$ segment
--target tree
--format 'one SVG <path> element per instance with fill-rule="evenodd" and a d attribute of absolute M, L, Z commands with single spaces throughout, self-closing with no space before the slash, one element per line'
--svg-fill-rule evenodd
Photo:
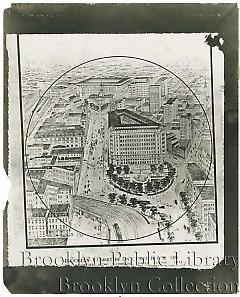
<path fill-rule="evenodd" d="M 114 203 L 116 200 L 116 193 L 109 193 L 108 197 L 109 195 L 108 199 L 109 197 L 109 202 L 112 203 Z"/>
<path fill-rule="evenodd" d="M 161 182 L 163 188 L 165 188 L 167 184 L 166 177 L 162 179 Z"/>
<path fill-rule="evenodd" d="M 114 172 L 114 165 L 113 164 L 109 164 L 109 168 L 108 169 L 113 172 Z"/>
<path fill-rule="evenodd" d="M 117 178 L 117 182 L 121 187 L 123 185 L 124 179 L 122 177 L 118 177 L 120 178 Z"/>
<path fill-rule="evenodd" d="M 191 226 L 194 228 L 197 227 L 197 220 L 195 218 L 191 218 L 193 219 L 190 219 Z"/>
<path fill-rule="evenodd" d="M 168 235 L 169 241 L 172 242 L 175 237 L 174 233 L 173 232 L 169 232 Z"/>
<path fill-rule="evenodd" d="M 145 212 L 147 208 L 148 207 L 144 204 L 142 204 L 140 205 L 142 212 Z"/>
<path fill-rule="evenodd" d="M 152 212 L 152 216 L 155 216 L 157 213 L 157 207 L 155 206 L 151 206 L 150 211 Z"/>
<path fill-rule="evenodd" d="M 202 238 L 203 237 L 200 231 L 197 231 L 195 234 L 196 239 L 200 241 Z"/>
<path fill-rule="evenodd" d="M 129 182 L 131 183 L 129 184 L 131 189 L 134 190 L 135 190 L 137 183 L 135 181 L 131 181 L 133 182 Z"/>
<path fill-rule="evenodd" d="M 123 195 L 119 195 L 119 199 L 121 204 L 126 205 L 127 203 L 127 197 L 124 193 Z"/>
<path fill-rule="evenodd" d="M 123 186 L 127 191 L 129 188 L 130 183 L 129 180 L 124 180 L 123 185 Z"/>
<path fill-rule="evenodd" d="M 153 187 L 152 182 L 150 181 L 148 181 L 146 185 L 147 190 L 148 192 L 152 191 Z"/>
<path fill-rule="evenodd" d="M 107 175 L 110 179 L 112 177 L 113 171 L 109 169 L 107 169 Z"/>
<path fill-rule="evenodd" d="M 167 186 L 170 182 L 170 177 L 168 176 L 165 177 L 166 183 Z"/>
<path fill-rule="evenodd" d="M 129 174 L 130 170 L 130 169 L 129 165 L 124 165 L 123 169 L 125 174 Z"/>
<path fill-rule="evenodd" d="M 117 180 L 117 175 L 116 174 L 112 174 L 112 179 L 115 183 Z"/>
<path fill-rule="evenodd" d="M 122 171 L 122 167 L 121 166 L 117 166 L 119 167 L 116 167 L 117 174 L 120 175 Z"/>
<path fill-rule="evenodd" d="M 154 183 L 154 188 L 155 186 L 156 190 L 160 190 L 159 189 L 161 185 L 159 180 L 156 180 Z"/>
<path fill-rule="evenodd" d="M 136 205 L 138 202 L 138 200 L 134 197 L 130 199 L 130 203 L 131 203 L 133 207 L 136 207 Z"/>
<path fill-rule="evenodd" d="M 186 192 L 183 192 L 183 191 L 179 193 L 180 197 L 181 197 L 182 201 L 186 201 Z"/>
<path fill-rule="evenodd" d="M 165 224 L 165 225 L 168 229 L 170 226 L 170 221 L 166 221 Z"/>
<path fill-rule="evenodd" d="M 162 165 L 161 163 L 158 168 L 159 172 L 161 173 L 163 171 L 164 167 L 163 163 Z"/>
<path fill-rule="evenodd" d="M 155 173 L 157 169 L 155 164 L 151 164 L 150 167 L 152 173 Z"/>

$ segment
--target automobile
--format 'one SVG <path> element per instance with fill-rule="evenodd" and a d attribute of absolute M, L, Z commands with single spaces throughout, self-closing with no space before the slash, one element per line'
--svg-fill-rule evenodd
<path fill-rule="evenodd" d="M 184 179 L 180 182 L 183 183 L 185 182 L 185 179 Z"/>
<path fill-rule="evenodd" d="M 160 207 L 158 208 L 165 209 L 165 206 L 163 205 L 162 206 L 158 206 Z"/>

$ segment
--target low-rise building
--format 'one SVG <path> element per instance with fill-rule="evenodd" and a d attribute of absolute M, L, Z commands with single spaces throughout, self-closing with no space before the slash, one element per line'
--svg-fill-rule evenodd
<path fill-rule="evenodd" d="M 190 199 L 190 202 L 193 202 L 196 198 L 198 194 L 198 192 L 197 187 L 201 187 L 210 185 L 212 186 L 213 185 L 213 181 L 208 179 L 208 177 L 204 171 L 195 163 L 189 163 L 187 164 L 186 177 L 186 190 Z"/>
<path fill-rule="evenodd" d="M 200 228 L 205 240 L 215 240 L 216 238 L 216 219 L 214 223 L 213 219 L 215 215 L 215 190 L 213 185 L 208 185 L 206 186 L 197 186 L 196 189 L 197 189 L 196 196 L 196 202 L 193 206 L 193 209 L 199 223 Z"/>
<path fill-rule="evenodd" d="M 48 236 L 52 237 L 65 238 L 69 236 L 69 228 L 70 230 L 69 223 L 69 209 L 70 205 L 68 204 L 54 204 L 50 206 L 50 207 L 47 219 L 48 232 Z"/>
<path fill-rule="evenodd" d="M 56 167 L 54 166 L 50 169 L 46 170 L 45 175 L 44 174 L 43 178 L 49 181 L 53 181 L 61 184 L 65 184 L 69 185 L 73 187 L 74 183 L 74 171 L 59 167 Z"/>
<path fill-rule="evenodd" d="M 27 145 L 26 152 L 26 154 L 30 156 L 31 158 L 35 157 L 39 157 L 45 154 L 48 154 L 50 146 L 50 144 L 34 144 L 30 145 Z"/>
<path fill-rule="evenodd" d="M 84 146 L 84 128 L 80 125 L 76 125 L 68 126 L 62 125 L 57 127 L 53 126 L 48 126 L 43 129 L 39 129 L 35 135 L 35 143 L 49 143 L 53 145 L 65 145 L 68 147 L 80 147 Z"/>
<path fill-rule="evenodd" d="M 34 239 L 43 238 L 47 237 L 47 218 L 46 220 L 47 213 L 47 209 L 43 208 L 34 208 L 32 209 L 28 209 L 27 212 L 27 231 L 28 239 Z"/>

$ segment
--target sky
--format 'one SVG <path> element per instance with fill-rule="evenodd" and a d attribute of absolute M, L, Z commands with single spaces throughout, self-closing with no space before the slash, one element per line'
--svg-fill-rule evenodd
<path fill-rule="evenodd" d="M 175 34 L 151 34 L 146 34 L 46 34 L 20 35 L 20 40 L 21 62 L 23 66 L 28 64 L 40 66 L 50 66 L 54 64 L 65 64 L 70 66 L 74 66 L 91 59 L 96 58 L 113 55 L 126 55 L 146 59 L 159 64 L 164 65 L 174 64 L 186 58 L 190 57 L 194 60 L 202 60 L 202 63 L 208 65 L 209 61 L 209 48 L 205 41 L 207 33 Z"/>

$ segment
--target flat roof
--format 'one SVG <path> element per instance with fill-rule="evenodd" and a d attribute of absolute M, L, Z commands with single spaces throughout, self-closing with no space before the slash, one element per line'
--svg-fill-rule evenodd
<path fill-rule="evenodd" d="M 77 153 L 83 153 L 84 149 L 83 147 L 79 148 L 79 147 L 70 148 L 66 147 L 67 148 L 53 148 L 51 152 L 52 155 L 66 154 Z"/>
<path fill-rule="evenodd" d="M 188 171 L 191 176 L 192 180 L 195 181 L 205 181 L 207 178 L 207 176 L 203 170 L 195 163 L 188 163 L 187 168 Z"/>
<path fill-rule="evenodd" d="M 126 77 L 89 77 L 91 78 L 87 78 L 79 82 L 81 84 L 85 83 L 90 84 L 92 83 L 102 85 L 102 86 L 107 85 L 112 85 L 116 84 L 117 85 L 122 83 L 128 80 L 130 78 Z"/>
<path fill-rule="evenodd" d="M 44 194 L 46 190 L 47 186 L 50 186 L 58 188 L 65 188 L 69 189 L 73 187 L 65 183 L 61 183 L 59 182 L 53 181 L 43 178 L 42 178 L 38 186 L 37 191 L 40 194 Z"/>
<path fill-rule="evenodd" d="M 50 216 L 52 212 L 53 213 L 56 214 L 60 213 L 64 213 L 68 214 L 70 205 L 68 204 L 52 204 L 50 207 Z"/>
<path fill-rule="evenodd" d="M 26 217 L 31 218 L 35 218 L 39 217 L 44 218 L 46 216 L 47 210 L 48 209 L 42 208 L 33 208 L 30 210 L 28 210 L 28 216 Z"/>
<path fill-rule="evenodd" d="M 175 102 L 176 98 L 169 98 L 168 101 L 163 105 L 171 105 Z"/>
<path fill-rule="evenodd" d="M 135 127 L 140 126 L 153 127 L 159 126 L 159 124 L 139 114 L 129 110 L 125 109 L 119 109 L 109 112 L 109 127 L 123 127 L 121 128 L 128 127 Z"/>
<path fill-rule="evenodd" d="M 213 185 L 204 185 L 206 186 L 201 187 L 203 186 L 197 186 L 197 189 L 201 196 L 201 199 L 204 200 L 215 200 L 215 189 Z"/>

